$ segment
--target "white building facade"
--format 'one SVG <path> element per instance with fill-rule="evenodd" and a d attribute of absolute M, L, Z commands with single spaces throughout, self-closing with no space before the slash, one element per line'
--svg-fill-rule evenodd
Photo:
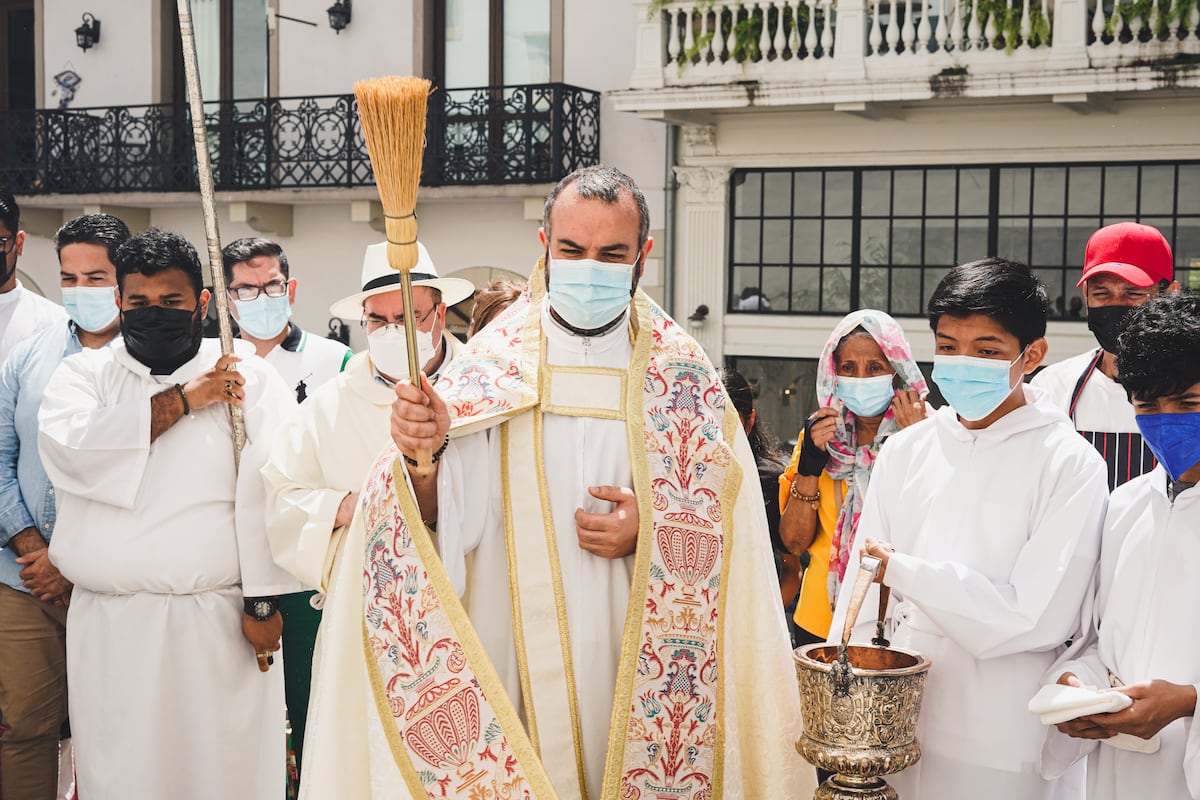
<path fill-rule="evenodd" d="M 1051 363 L 1094 347 L 1077 288 L 1087 237 L 1099 226 L 1131 218 L 1159 227 L 1173 246 L 1180 283 L 1200 289 L 1200 7 L 1186 0 L 1153 0 L 1145 5 L 1091 0 L 770 0 L 756 1 L 637 2 L 637 58 L 628 89 L 614 95 L 616 108 L 672 126 L 678 194 L 668 194 L 677 257 L 670 283 L 677 317 L 704 316 L 692 328 L 714 358 L 724 358 L 758 384 L 760 414 L 782 438 L 793 438 L 814 403 L 815 362 L 836 319 L 855 308 L 875 306 L 901 319 L 920 361 L 931 362 L 934 344 L 922 309 L 941 276 L 953 265 L 995 254 L 1029 264 L 1047 285 L 1054 308 L 1049 333 Z"/>
<path fill-rule="evenodd" d="M 632 7 L 567 0 L 354 0 L 226 0 L 191 0 L 214 170 L 222 242 L 257 234 L 282 244 L 298 284 L 295 320 L 319 334 L 328 331 L 330 302 L 357 290 L 363 249 L 383 238 L 382 215 L 352 101 L 353 82 L 380 75 L 423 75 L 438 87 L 430 99 L 427 153 L 417 209 L 420 234 L 443 275 L 457 274 L 483 285 L 492 277 L 525 277 L 541 253 L 537 238 L 543 198 L 556 181 L 576 167 L 602 162 L 622 167 L 646 189 L 656 230 L 662 221 L 666 130 L 659 124 L 614 111 L 606 92 L 625 87 L 636 55 Z M 0 27 L 26 33 L 32 45 L 15 49 L 1 36 L 0 182 L 17 194 L 28 238 L 20 265 L 25 281 L 57 301 L 57 265 L 50 238 L 62 221 L 85 211 L 107 211 L 125 219 L 136 232 L 152 225 L 187 235 L 204 257 L 204 238 L 181 65 L 175 0 L 6 0 L 0 7 Z M 76 34 L 86 15 L 101 22 L 99 41 L 82 51 Z M 661 261 L 648 263 L 647 288 L 661 297 Z M 366 345 L 356 320 L 347 320 L 355 350 Z M 469 303 L 450 319 L 455 330 L 464 330 Z M 335 31 L 333 11 L 349 12 L 348 24 Z"/>

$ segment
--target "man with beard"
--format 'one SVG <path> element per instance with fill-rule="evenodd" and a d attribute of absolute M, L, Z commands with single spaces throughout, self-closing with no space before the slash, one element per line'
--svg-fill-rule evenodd
<path fill-rule="evenodd" d="M 17 263 L 23 249 L 25 234 L 20 228 L 20 209 L 13 195 L 8 190 L 0 190 L 0 254 L 2 258 L 0 265 L 0 364 L 17 343 L 54 324 L 67 322 L 67 315 L 61 307 L 41 296 L 25 289 L 17 278 Z"/>
<path fill-rule="evenodd" d="M 1095 446 L 1107 463 L 1110 490 L 1154 468 L 1156 462 L 1138 430 L 1134 412 L 1124 390 L 1116 381 L 1117 338 L 1126 317 L 1136 307 L 1166 291 L 1177 291 L 1171 247 L 1158 229 L 1133 222 L 1123 222 L 1098 229 L 1087 242 L 1083 274 L 1078 285 L 1083 287 L 1087 305 L 1087 323 L 1101 347 L 1065 360 L 1043 370 L 1031 381 L 1071 417 L 1077 430 Z"/>
<path fill-rule="evenodd" d="M 122 244 L 116 255 L 122 341 L 67 358 L 48 384 L 39 416 L 41 459 L 58 493 L 58 520 L 49 556 L 74 587 L 67 619 L 68 683 L 80 795 L 93 800 L 139 798 L 281 797 L 284 789 L 283 683 L 281 669 L 269 670 L 281 633 L 276 597 L 298 587 L 272 564 L 264 526 L 264 489 L 258 470 L 275 421 L 295 404 L 280 376 L 254 355 L 220 355 L 217 341 L 201 339 L 200 321 L 209 301 L 195 249 L 179 235 L 152 229 Z M 247 443 L 237 470 L 232 453 L 228 405 L 244 408 Z"/>
<path fill-rule="evenodd" d="M 699 346 L 637 287 L 653 244 L 646 198 L 631 178 L 612 168 L 594 165 L 563 178 L 546 199 L 540 242 L 546 258 L 533 270 L 529 290 L 465 346 L 433 388 L 427 378 L 395 385 L 389 447 L 368 471 L 349 529 L 341 536 L 310 540 L 329 578 L 309 721 L 311 743 L 300 797 L 461 797 L 616 798 L 801 797 L 805 775 L 793 745 L 802 728 L 795 673 L 773 569 L 763 502 L 753 454 L 714 368 Z M 421 450 L 430 452 L 435 474 L 405 474 Z"/>

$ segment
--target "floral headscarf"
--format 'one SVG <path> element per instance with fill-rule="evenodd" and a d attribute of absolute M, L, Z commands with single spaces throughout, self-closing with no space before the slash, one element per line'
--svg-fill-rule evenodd
<path fill-rule="evenodd" d="M 857 447 L 855 416 L 837 397 L 835 351 L 842 339 L 857 328 L 861 328 L 871 335 L 900 378 L 903 389 L 915 391 L 923 398 L 928 392 L 926 381 L 913 358 L 908 340 L 898 323 L 885 312 L 869 309 L 863 309 L 848 314 L 833 329 L 821 355 L 817 373 L 817 396 L 820 407 L 833 407 L 839 411 L 839 423 L 835 438 L 826 446 L 830 459 L 826 469 L 832 478 L 846 480 L 847 487 L 833 533 L 827 582 L 831 608 L 836 602 L 854 540 L 873 464 L 885 439 L 899 429 L 893 408 L 889 407 L 885 413 L 875 438 L 869 446 Z"/>

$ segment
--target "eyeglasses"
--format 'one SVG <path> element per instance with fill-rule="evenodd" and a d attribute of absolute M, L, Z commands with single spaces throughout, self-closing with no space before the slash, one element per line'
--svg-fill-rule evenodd
<path fill-rule="evenodd" d="M 360 322 L 361 327 L 372 332 L 382 327 L 393 327 L 402 332 L 404 327 L 403 317 L 391 322 L 386 318 L 379 315 L 367 315 L 362 318 Z M 435 307 L 422 314 L 418 312 L 413 313 L 418 326 L 423 326 L 432 315 L 436 309 Z"/>
<path fill-rule="evenodd" d="M 268 297 L 280 297 L 287 294 L 288 284 L 287 280 L 273 280 L 261 286 L 255 285 L 246 285 L 228 289 L 228 293 L 237 300 L 250 301 L 257 299 L 261 293 L 265 293 Z"/>
<path fill-rule="evenodd" d="M 4 253 L 8 253 L 10 243 L 14 242 L 16 237 L 13 234 L 12 236 L 0 237 L 0 252 Z"/>

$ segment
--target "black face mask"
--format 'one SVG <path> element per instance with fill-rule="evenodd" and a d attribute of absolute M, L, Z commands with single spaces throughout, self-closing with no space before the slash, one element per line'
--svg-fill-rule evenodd
<path fill-rule="evenodd" d="M 1120 305 L 1116 306 L 1089 307 L 1087 321 L 1088 327 L 1102 348 L 1109 353 L 1116 354 L 1118 350 L 1118 336 L 1128 315 L 1132 312 L 1134 307 Z"/>
<path fill-rule="evenodd" d="M 2 275 L 0 275 L 0 286 L 6 284 L 16 272 L 18 258 L 14 254 L 12 267 L 8 269 L 7 260 L 3 252 L 0 252 L 0 269 L 4 270 Z M 9 246 L 15 249 L 15 243 Z"/>
<path fill-rule="evenodd" d="M 150 368 L 153 374 L 170 374 L 196 355 L 201 343 L 199 307 L 195 310 L 176 309 L 157 306 L 149 306 L 121 312 L 120 326 L 127 350 L 136 359 Z"/>

